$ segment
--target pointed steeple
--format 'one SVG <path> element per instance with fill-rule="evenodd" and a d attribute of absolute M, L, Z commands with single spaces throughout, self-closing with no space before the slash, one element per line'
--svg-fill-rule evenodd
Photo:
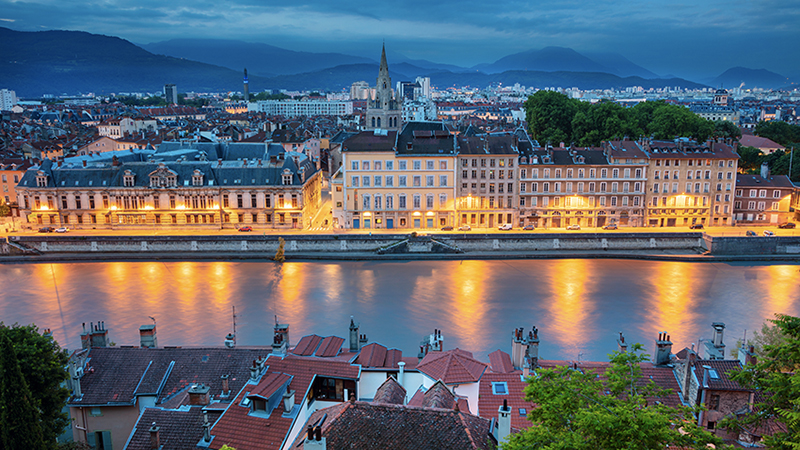
<path fill-rule="evenodd" d="M 388 65 L 386 57 L 385 47 L 385 43 L 383 44 L 382 45 L 382 52 L 380 64 L 379 73 L 388 73 Z"/>

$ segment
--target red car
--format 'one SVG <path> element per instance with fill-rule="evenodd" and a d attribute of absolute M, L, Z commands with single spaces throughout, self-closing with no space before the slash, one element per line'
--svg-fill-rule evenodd
<path fill-rule="evenodd" d="M 252 227 L 250 226 L 243 226 L 237 229 L 239 230 L 237 231 L 242 232 L 250 232 L 252 231 Z"/>

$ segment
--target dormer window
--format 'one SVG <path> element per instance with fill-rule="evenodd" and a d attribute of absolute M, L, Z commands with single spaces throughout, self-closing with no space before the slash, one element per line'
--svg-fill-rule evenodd
<path fill-rule="evenodd" d="M 193 172 L 192 179 L 192 185 L 195 186 L 201 186 L 203 185 L 203 181 L 204 175 L 200 170 L 196 170 Z"/>
<path fill-rule="evenodd" d="M 285 185 L 291 185 L 292 183 L 292 174 L 290 170 L 289 169 L 285 169 L 283 174 L 282 175 L 282 184 Z"/>
<path fill-rule="evenodd" d="M 47 175 L 43 172 L 39 171 L 36 177 L 37 185 L 37 187 L 47 187 Z"/>
<path fill-rule="evenodd" d="M 130 170 L 126 170 L 124 173 L 123 178 L 123 186 L 126 187 L 134 187 L 134 175 Z"/>

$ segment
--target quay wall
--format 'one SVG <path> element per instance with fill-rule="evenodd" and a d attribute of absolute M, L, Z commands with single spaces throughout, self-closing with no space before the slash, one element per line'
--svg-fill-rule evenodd
<path fill-rule="evenodd" d="M 700 232 L 666 233 L 568 233 L 526 234 L 522 233 L 494 234 L 467 233 L 463 234 L 438 234 L 411 239 L 415 249 L 425 248 L 425 240 L 431 239 L 459 251 L 466 259 L 472 254 L 489 255 L 494 258 L 507 254 L 512 258 L 521 255 L 555 253 L 580 255 L 591 252 L 611 252 L 622 253 L 626 251 L 645 252 L 654 255 L 681 252 L 688 254 L 756 256 L 754 255 L 800 255 L 800 237 L 713 237 Z M 251 235 L 129 236 L 35 235 L 31 236 L 12 236 L 7 240 L 0 241 L 0 256 L 53 256 L 73 254 L 92 255 L 156 255 L 173 254 L 177 257 L 191 258 L 193 254 L 207 259 L 216 253 L 246 258 L 261 258 L 275 254 L 279 246 L 279 235 Z M 339 255 L 377 255 L 380 250 L 410 238 L 409 234 L 388 234 L 372 235 L 352 234 L 348 235 L 285 235 L 285 248 L 286 257 L 306 255 L 334 259 Z M 427 255 L 424 250 L 414 254 L 423 260 Z"/>

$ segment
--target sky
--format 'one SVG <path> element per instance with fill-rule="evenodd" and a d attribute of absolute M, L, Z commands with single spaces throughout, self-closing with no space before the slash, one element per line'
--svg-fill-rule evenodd
<path fill-rule="evenodd" d="M 579 52 L 616 52 L 660 75 L 671 74 L 690 78 L 713 77 L 731 67 L 765 68 L 789 77 L 800 77 L 800 0 L 679 0 L 675 1 L 653 0 L 521 0 L 401 0 L 390 2 L 375 0 L 93 0 L 0 0 L 0 25 L 19 31 L 64 29 L 116 36 L 141 44 L 179 38 L 232 39 L 269 44 L 293 50 L 348 53 L 377 59 L 381 41 L 391 50 L 412 59 L 422 59 L 468 67 L 481 63 L 490 63 L 512 53 L 551 46 L 571 47 Z"/>

